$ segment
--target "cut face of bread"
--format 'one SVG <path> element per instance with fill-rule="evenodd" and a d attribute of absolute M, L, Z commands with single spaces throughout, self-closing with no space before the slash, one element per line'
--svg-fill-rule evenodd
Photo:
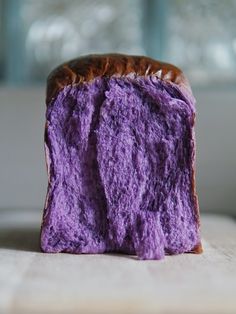
<path fill-rule="evenodd" d="M 199 230 L 199 216 L 195 185 L 194 165 L 195 153 L 195 146 L 193 129 L 195 117 L 195 103 L 190 90 L 181 88 L 173 82 L 161 79 L 156 75 L 152 75 L 96 76 L 90 80 L 74 84 L 67 84 L 59 89 L 47 103 L 45 140 L 46 156 L 48 165 L 49 181 L 41 233 L 41 247 L 44 252 L 92 253 L 117 252 L 137 255 L 141 259 L 161 259 L 166 254 L 177 254 L 185 252 L 199 253 L 201 249 Z"/>

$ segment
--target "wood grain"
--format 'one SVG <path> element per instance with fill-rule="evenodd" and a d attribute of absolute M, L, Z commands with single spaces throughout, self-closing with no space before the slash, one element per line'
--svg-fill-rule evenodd
<path fill-rule="evenodd" d="M 0 314 L 69 313 L 97 313 L 118 313 L 153 313 L 178 314 L 213 313 L 236 314 L 236 225 L 235 221 L 228 217 L 211 215 L 202 217 L 202 228 L 204 253 L 200 255 L 187 254 L 167 257 L 162 261 L 137 261 L 134 256 L 113 255 L 109 254 L 101 255 L 44 254 L 39 252 L 38 239 L 41 213 L 36 211 L 0 211 Z"/>

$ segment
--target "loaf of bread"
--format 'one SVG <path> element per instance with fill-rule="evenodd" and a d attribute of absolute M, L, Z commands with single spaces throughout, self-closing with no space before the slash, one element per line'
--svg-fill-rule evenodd
<path fill-rule="evenodd" d="M 141 259 L 161 259 L 167 254 L 171 255 L 187 252 L 200 253 L 202 250 L 199 229 L 199 212 L 195 184 L 195 141 L 194 134 L 195 112 L 195 101 L 186 77 L 177 67 L 145 57 L 111 54 L 107 55 L 90 55 L 73 60 L 58 67 L 48 77 L 46 105 L 45 149 L 48 172 L 48 186 L 41 231 L 41 248 L 45 252 L 93 253 L 118 252 L 137 255 Z"/>

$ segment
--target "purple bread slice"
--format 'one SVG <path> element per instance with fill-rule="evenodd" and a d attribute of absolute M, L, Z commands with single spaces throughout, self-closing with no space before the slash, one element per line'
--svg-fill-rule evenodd
<path fill-rule="evenodd" d="M 51 73 L 48 79 L 45 139 L 45 147 L 49 181 L 41 231 L 41 248 L 45 252 L 92 253 L 117 252 L 136 255 L 141 259 L 161 259 L 167 254 L 177 254 L 187 252 L 200 253 L 202 249 L 199 230 L 199 212 L 195 186 L 195 175 L 194 171 L 195 155 L 194 125 L 195 119 L 195 102 L 188 83 L 182 72 L 176 67 L 144 57 L 111 54 L 109 55 L 91 55 L 74 60 L 59 67 Z"/>

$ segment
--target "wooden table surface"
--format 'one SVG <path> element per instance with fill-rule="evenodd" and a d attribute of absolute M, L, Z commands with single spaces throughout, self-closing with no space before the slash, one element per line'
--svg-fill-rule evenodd
<path fill-rule="evenodd" d="M 161 261 L 137 261 L 135 257 L 111 254 L 98 255 L 44 254 L 39 252 L 39 228 L 41 217 L 41 211 L 26 211 L 0 210 L 0 314 L 25 314 L 70 313 L 93 314 L 132 313 L 139 314 L 158 313 L 193 314 L 197 313 L 236 314 L 236 222 L 231 218 L 224 216 L 202 215 L 202 230 L 204 251 L 202 255 L 185 254 L 176 256 L 169 256 Z"/>

